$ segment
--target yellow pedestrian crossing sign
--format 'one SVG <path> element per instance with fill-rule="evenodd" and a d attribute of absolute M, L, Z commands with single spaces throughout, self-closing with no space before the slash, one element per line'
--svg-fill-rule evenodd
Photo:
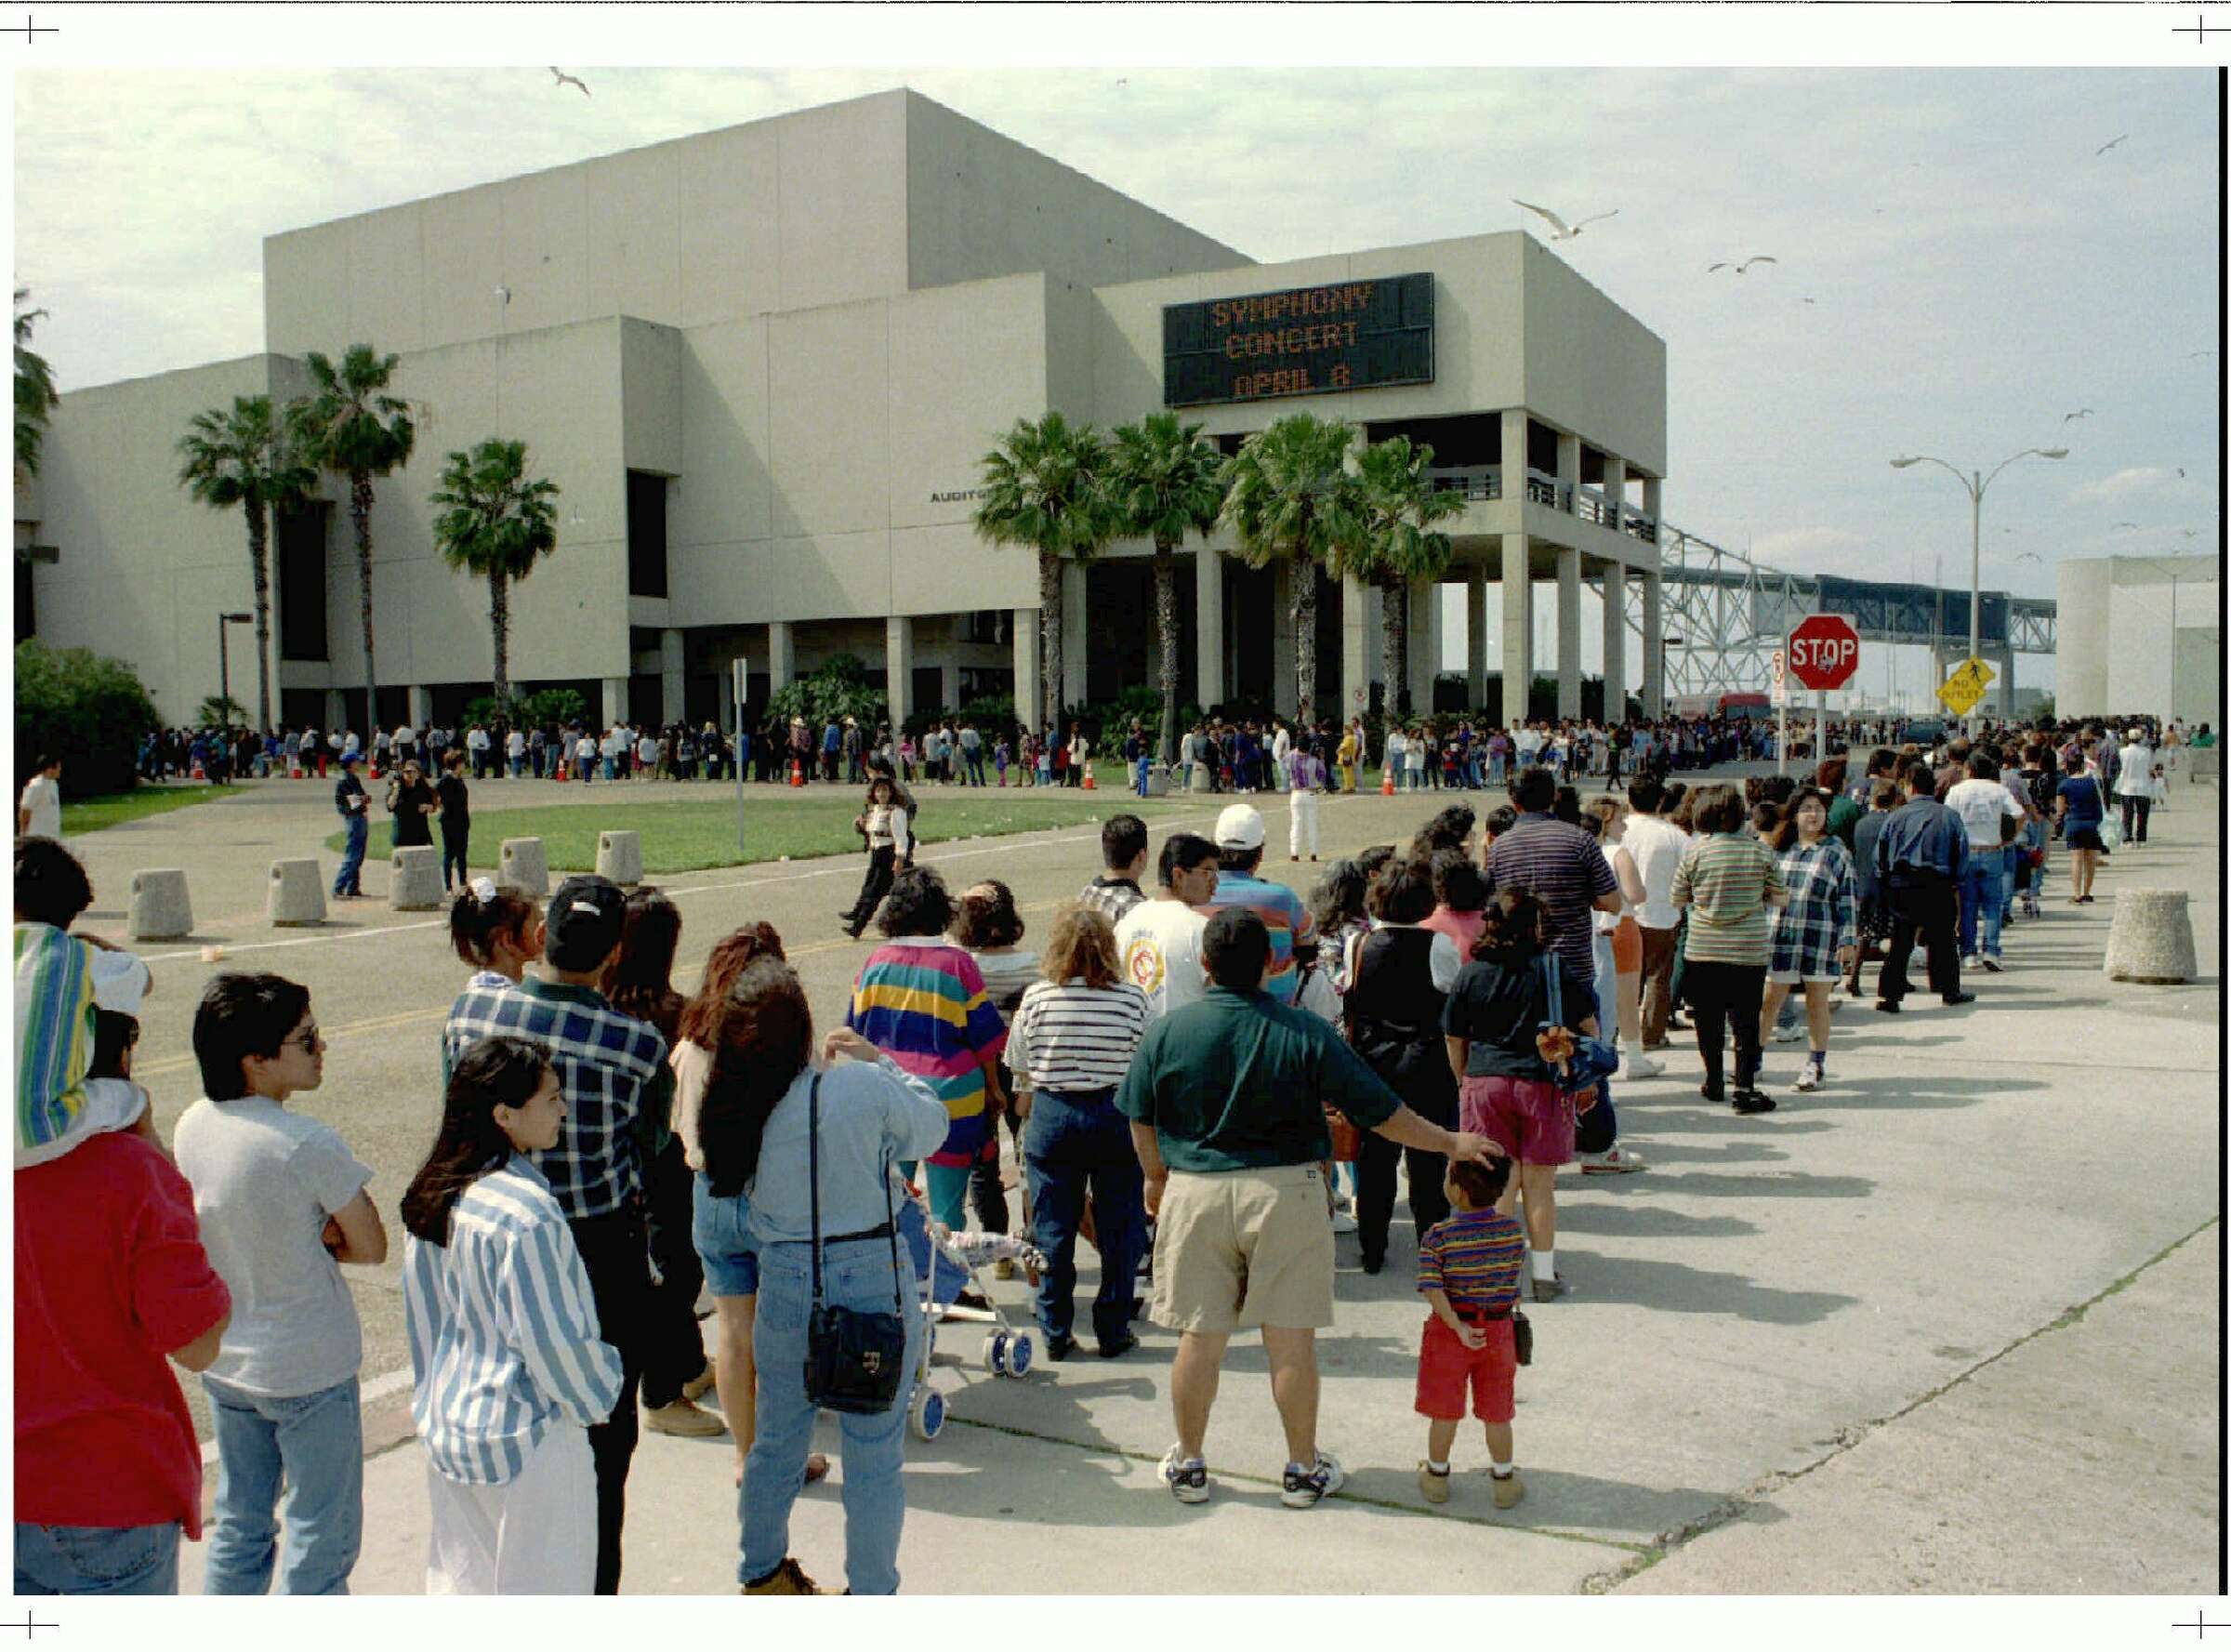
<path fill-rule="evenodd" d="M 1936 691 L 1936 695 L 1955 715 L 1965 716 L 1982 700 L 1996 673 L 1980 658 L 1972 656 L 1962 663 Z"/>

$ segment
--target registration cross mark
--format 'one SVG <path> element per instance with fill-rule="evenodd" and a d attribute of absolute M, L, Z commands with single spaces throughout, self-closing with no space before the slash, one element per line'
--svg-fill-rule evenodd
<path fill-rule="evenodd" d="M 59 1624 L 37 1620 L 34 1613 L 28 1610 L 24 1620 L 0 1620 L 0 1629 L 13 1630 L 18 1629 L 24 1631 L 27 1641 L 35 1638 L 35 1632 L 44 1629 L 59 1629 Z"/>
<path fill-rule="evenodd" d="M 27 13 L 24 25 L 0 27 L 0 33 L 24 34 L 27 46 L 33 43 L 33 37 L 41 33 L 59 33 L 59 26 L 35 26 L 32 15 Z M 0 1627 L 19 1627 L 13 1624 L 0 1624 Z M 37 1627 L 54 1627 L 50 1625 L 41 1625 Z"/>
<path fill-rule="evenodd" d="M 2221 1630 L 2231 1629 L 2231 1623 L 2224 1620 L 2210 1620 L 2206 1619 L 2204 1607 L 2197 1614 L 2198 1621 L 2174 1623 L 2172 1629 L 2192 1629 L 2196 1631 L 2196 1638 L 2204 1640 L 2206 1629 L 2212 1627 Z"/>
<path fill-rule="evenodd" d="M 2196 43 L 2203 45 L 2210 31 L 2206 25 L 2204 13 L 2198 13 L 2194 26 L 2173 26 L 2172 32 L 2196 33 Z M 2220 35 L 2231 32 L 2220 27 L 2214 32 Z M 2213 1625 L 2220 1628 L 2225 1625 Z"/>

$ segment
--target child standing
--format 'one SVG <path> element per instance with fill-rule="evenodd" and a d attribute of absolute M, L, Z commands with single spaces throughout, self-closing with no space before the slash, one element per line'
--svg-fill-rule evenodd
<path fill-rule="evenodd" d="M 1010 760 L 1010 748 L 1007 740 L 1003 737 L 996 742 L 994 748 L 994 762 L 997 774 L 997 786 L 1003 789 L 1006 786 L 1006 774 Z"/>
<path fill-rule="evenodd" d="M 1521 1501 L 1525 1488 L 1513 1466 L 1514 1378 L 1517 1361 L 1514 1330 L 1525 1245 L 1517 1221 L 1494 1208 L 1509 1182 L 1509 1159 L 1481 1164 L 1454 1160 L 1447 1166 L 1444 1187 L 1455 1213 L 1431 1229 L 1420 1245 L 1418 1287 L 1432 1311 L 1424 1327 L 1414 1408 L 1429 1420 L 1428 1457 L 1419 1464 L 1419 1485 L 1426 1501 L 1442 1505 L 1450 1498 L 1450 1451 L 1462 1419 L 1468 1387 L 1491 1455 L 1491 1492 L 1496 1508 L 1508 1510 Z"/>
<path fill-rule="evenodd" d="M 361 1548 L 363 1440 L 358 1391 L 363 1341 L 356 1308 L 336 1264 L 377 1265 L 386 1260 L 386 1232 L 365 1188 L 371 1174 L 329 1126 L 286 1109 L 292 1094 L 320 1088 L 323 1048 L 305 988 L 275 975 L 220 973 L 208 984 L 196 1012 L 191 1037 L 205 1090 L 176 1127 L 176 1160 L 190 1183 L 208 1258 L 232 1297 L 232 1320 L 205 1377 L 220 1466 L 204 1586 L 207 1594 L 262 1594 L 276 1577 L 281 1594 L 343 1593 Z M 284 1552 L 275 1517 L 283 1481 L 285 1488 Z"/>

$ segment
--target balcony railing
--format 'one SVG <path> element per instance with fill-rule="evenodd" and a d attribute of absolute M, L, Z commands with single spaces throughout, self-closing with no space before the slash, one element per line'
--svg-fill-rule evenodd
<path fill-rule="evenodd" d="M 1468 502 L 1496 502 L 1502 498 L 1501 470 L 1498 466 L 1432 468 L 1425 473 L 1436 491 L 1459 493 Z"/>
<path fill-rule="evenodd" d="M 1622 525 L 1625 532 L 1644 542 L 1656 546 L 1658 538 L 1657 529 L 1658 525 L 1656 520 L 1630 510 L 1626 512 Z"/>
<path fill-rule="evenodd" d="M 1552 475 L 1529 468 L 1526 473 L 1526 497 L 1528 501 L 1570 512 L 1573 509 L 1572 489 Z"/>

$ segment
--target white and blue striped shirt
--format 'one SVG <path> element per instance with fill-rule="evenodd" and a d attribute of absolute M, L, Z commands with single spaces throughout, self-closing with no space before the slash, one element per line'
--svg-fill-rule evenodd
<path fill-rule="evenodd" d="M 454 1206 L 446 1246 L 407 1238 L 403 1272 L 404 1307 L 414 1381 L 413 1418 L 434 1467 L 455 1481 L 500 1486 L 517 1477 L 553 1418 L 563 1416 L 587 1428 L 605 1421 L 621 1392 L 620 1354 L 603 1341 L 587 1272 L 549 1182 L 524 1157 L 515 1153 L 504 1167 L 482 1176 Z"/>

